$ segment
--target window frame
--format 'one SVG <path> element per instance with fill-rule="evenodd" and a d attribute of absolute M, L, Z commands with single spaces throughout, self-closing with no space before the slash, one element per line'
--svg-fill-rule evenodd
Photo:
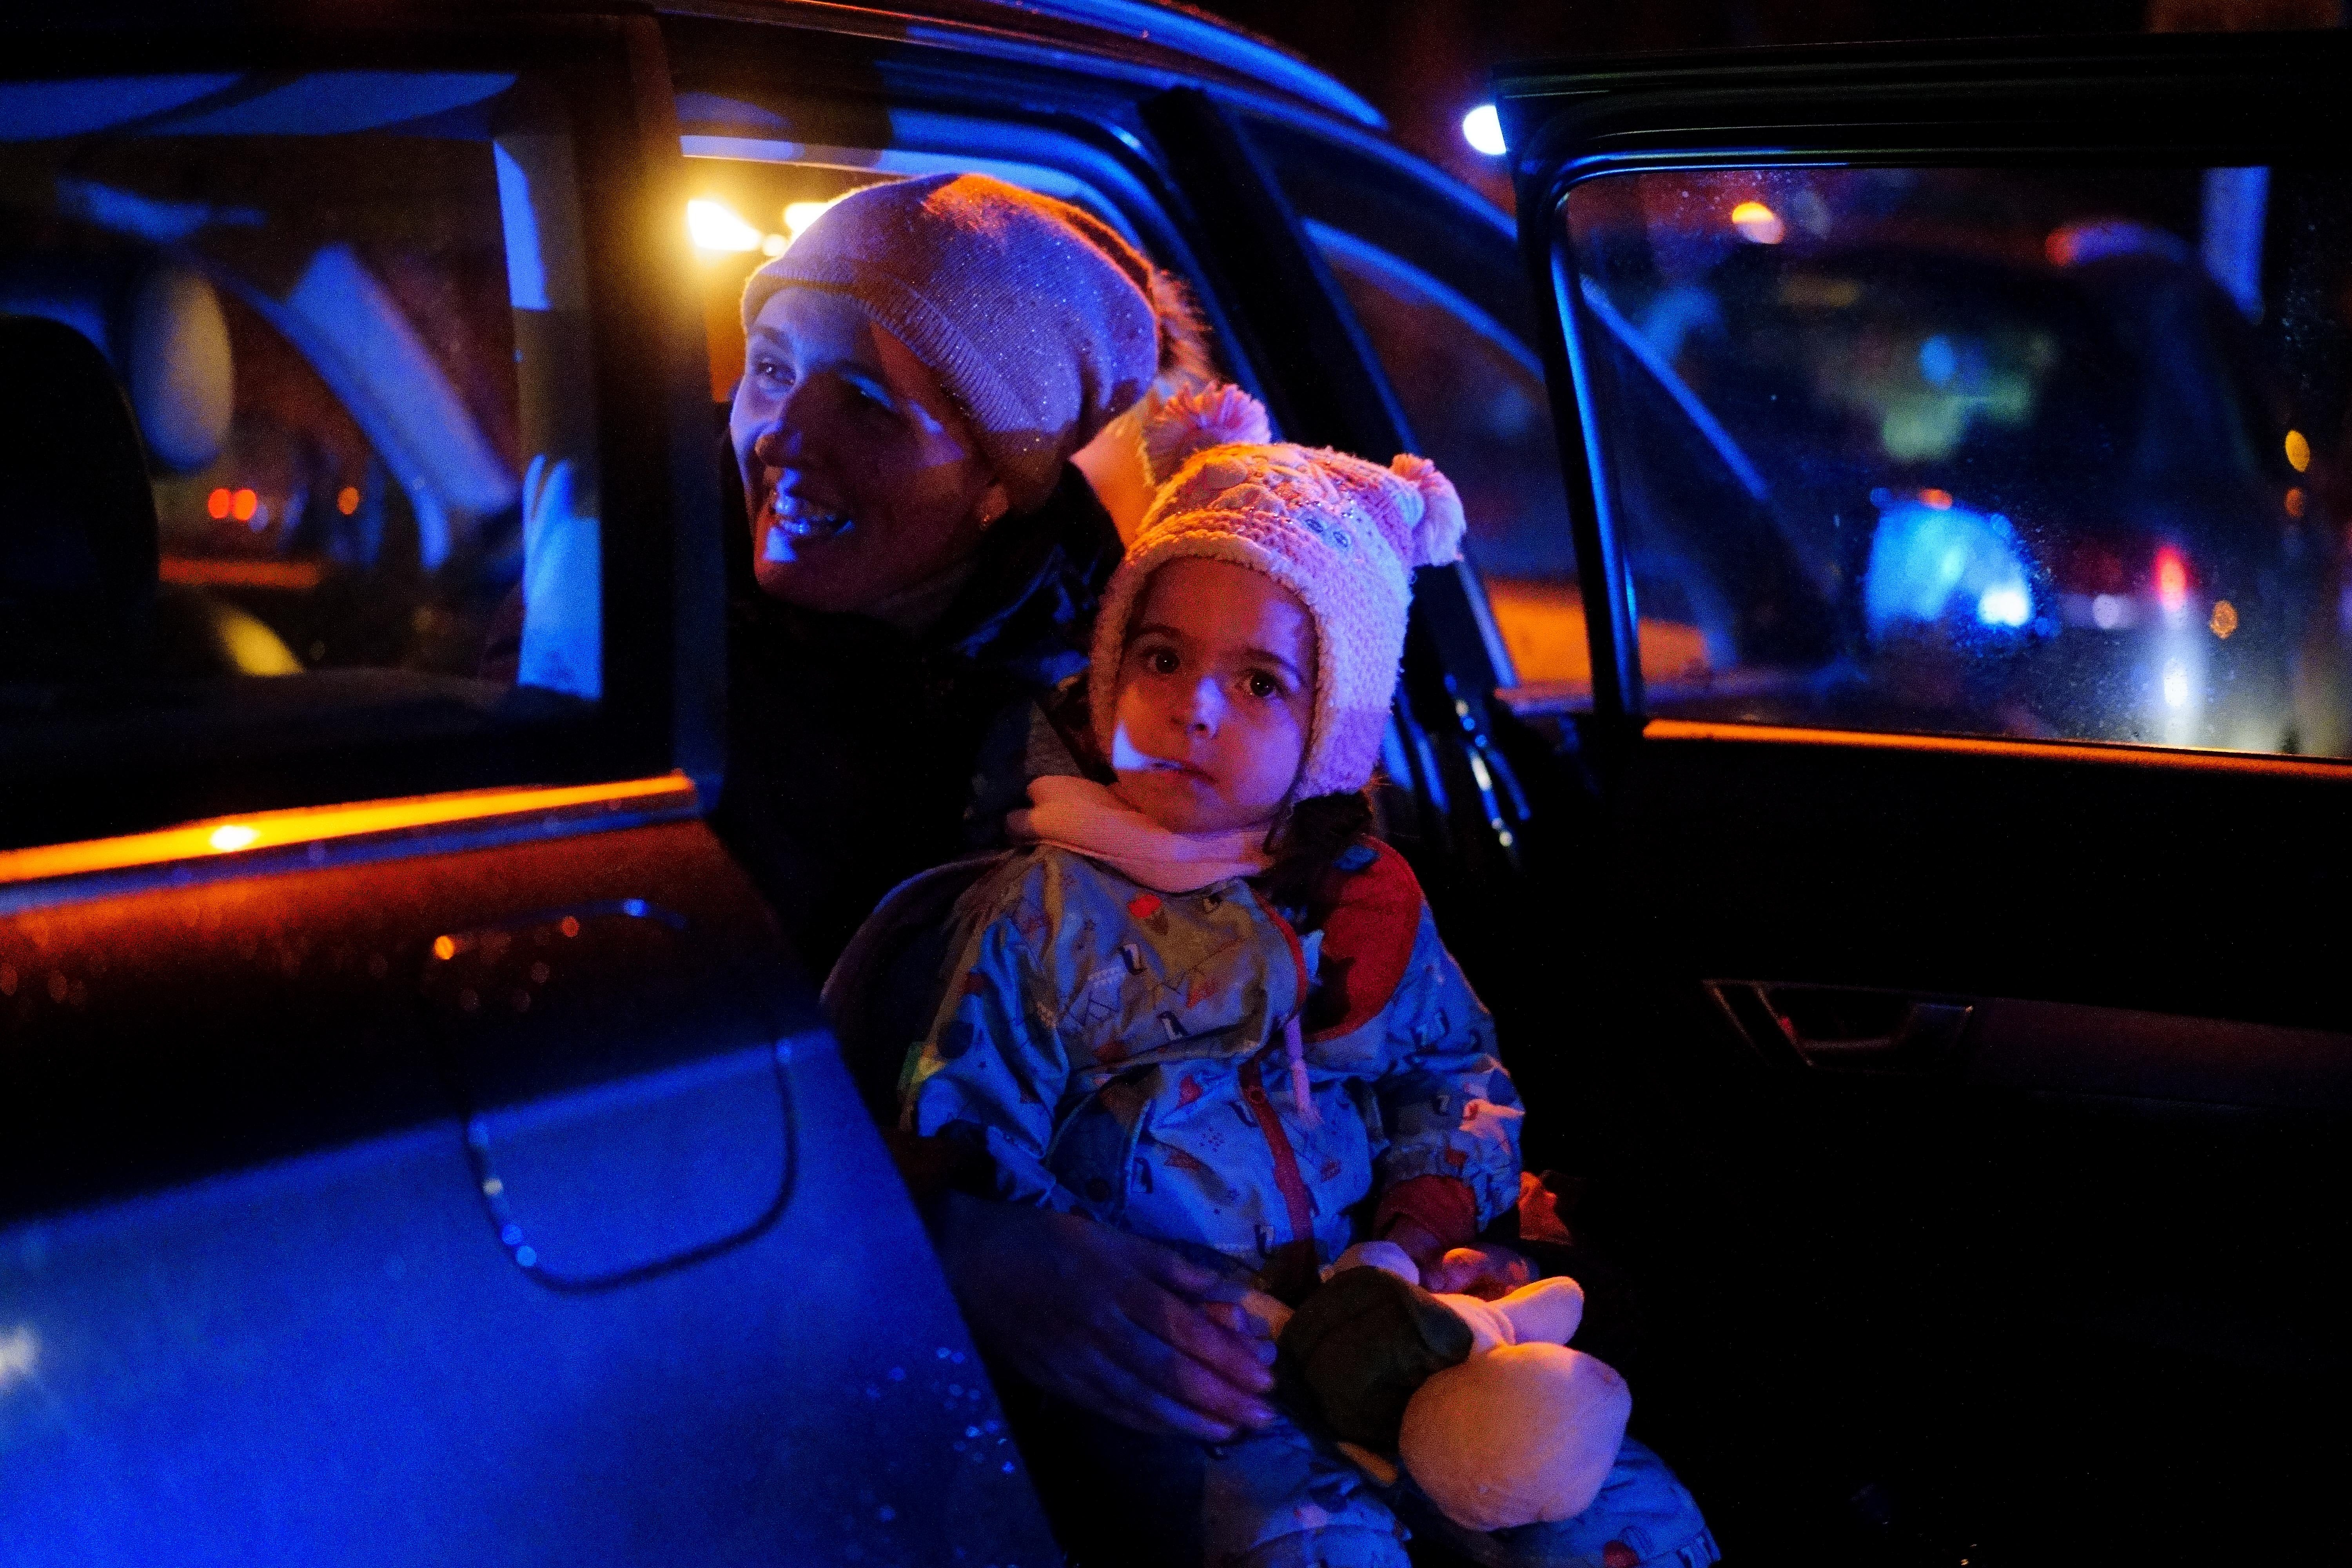
<path fill-rule="evenodd" d="M 1251 105 L 1245 121 L 1249 140 L 1265 162 L 1284 201 L 1297 216 L 1302 234 L 1311 235 L 1311 225 L 1339 230 L 1360 246 L 1382 252 L 1461 298 L 1507 336 L 1513 324 L 1486 302 L 1457 289 L 1448 274 L 1468 246 L 1455 237 L 1467 233 L 1488 232 L 1507 248 L 1514 236 L 1510 218 L 1475 191 L 1384 141 L 1347 127 L 1310 120 L 1274 105 Z M 1397 205 L 1412 210 L 1419 221 L 1396 226 L 1377 243 L 1311 212 L 1280 174 L 1295 160 L 1318 157 L 1333 160 L 1331 178 L 1380 196 L 1408 186 L 1418 199 L 1398 198 Z M 1468 555 L 1442 573 L 1459 583 L 1468 637 L 1444 636 L 1450 663 L 1461 665 L 1483 695 L 1515 685 L 1516 673 L 1475 563 Z M 1384 388 L 1389 379 L 1342 290 L 1334 290 L 1334 304 L 1349 320 Z M 1404 448 L 1412 449 L 1411 422 L 1391 392 L 1389 395 Z M 1544 328 L 1540 305 L 1527 306 L 1532 348 L 1538 348 Z M 1443 216 L 1421 217 L 1424 210 Z"/>
<path fill-rule="evenodd" d="M 406 797 L 610 783 L 683 772 L 706 808 L 719 779 L 722 656 L 715 492 L 703 416 L 678 395 L 689 318 L 677 304 L 688 260 L 682 226 L 660 216 L 682 206 L 674 117 L 656 31 L 648 20 L 602 16 L 447 18 L 348 24 L 165 26 L 129 41 L 68 31 L 18 37 L 12 80 L 232 70 L 246 75 L 341 70 L 512 71 L 542 84 L 567 114 L 574 153 L 597 459 L 599 463 L 604 693 L 593 710 L 544 722 L 503 719 L 450 734 L 393 716 L 357 744 L 308 736 L 257 751 L 244 743 L 194 760 L 166 742 L 71 742 L 5 780 L 1 850 L 150 834 L 187 821 Z M 454 827 L 433 835 L 437 848 L 464 837 Z"/>

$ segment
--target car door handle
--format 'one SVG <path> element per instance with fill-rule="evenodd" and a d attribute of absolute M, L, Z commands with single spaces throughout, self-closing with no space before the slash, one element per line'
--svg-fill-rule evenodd
<path fill-rule="evenodd" d="M 1964 1036 L 1976 1006 L 1970 999 L 1876 988 L 1713 979 L 1703 984 L 1708 994 L 1744 1041 L 1761 1057 L 1778 1066 L 1849 1071 L 1937 1074 L 1956 1070 L 1961 1059 Z"/>

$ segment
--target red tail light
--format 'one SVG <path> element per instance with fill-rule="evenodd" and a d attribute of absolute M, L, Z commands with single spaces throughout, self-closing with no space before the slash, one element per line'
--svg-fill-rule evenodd
<path fill-rule="evenodd" d="M 2178 611 L 2186 606 L 2189 580 L 2187 560 L 2178 549 L 2168 545 L 2159 549 L 2155 559 L 2155 579 L 2157 595 L 2162 607 L 2168 612 Z"/>

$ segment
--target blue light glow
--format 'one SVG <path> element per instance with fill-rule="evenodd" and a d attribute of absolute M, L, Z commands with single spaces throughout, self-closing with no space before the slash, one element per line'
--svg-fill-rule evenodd
<path fill-rule="evenodd" d="M 1939 387 L 1948 384 L 1958 371 L 1958 356 L 1951 340 L 1940 333 L 1927 339 L 1921 345 L 1918 357 L 1922 374 L 1929 384 Z"/>
<path fill-rule="evenodd" d="M 1507 151 L 1496 108 L 1491 104 L 1481 104 L 1469 110 L 1461 123 L 1464 137 L 1475 151 L 1488 156 L 1501 156 Z"/>
<path fill-rule="evenodd" d="M 1958 505 L 1939 492 L 1927 492 L 1927 499 L 1881 494 L 1876 498 L 1882 509 L 1864 580 L 1864 609 L 1873 634 L 1884 634 L 1902 623 L 1934 624 L 1960 614 L 1983 626 L 2015 630 L 2033 619 L 2033 600 L 2025 560 L 2012 523 L 2000 513 L 1983 513 Z"/>
<path fill-rule="evenodd" d="M 2031 599 L 2021 586 L 2004 584 L 1986 590 L 1979 598 L 1976 616 L 1981 624 L 2012 628 L 2021 626 L 2032 617 Z"/>

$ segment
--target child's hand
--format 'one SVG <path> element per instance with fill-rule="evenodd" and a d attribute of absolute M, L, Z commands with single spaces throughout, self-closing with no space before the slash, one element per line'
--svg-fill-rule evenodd
<path fill-rule="evenodd" d="M 1430 1284 L 1431 1276 L 1440 1268 L 1444 1249 L 1442 1240 L 1409 1215 L 1401 1215 L 1391 1219 L 1380 1238 L 1400 1247 L 1412 1259 L 1421 1275 L 1423 1288 L 1434 1290 L 1439 1288 Z"/>
<path fill-rule="evenodd" d="M 1466 1295 L 1484 1300 L 1496 1300 L 1536 1279 L 1536 1267 L 1530 1259 L 1510 1249 L 1491 1243 L 1449 1249 L 1434 1265 L 1423 1268 L 1423 1287 L 1432 1292 Z"/>

